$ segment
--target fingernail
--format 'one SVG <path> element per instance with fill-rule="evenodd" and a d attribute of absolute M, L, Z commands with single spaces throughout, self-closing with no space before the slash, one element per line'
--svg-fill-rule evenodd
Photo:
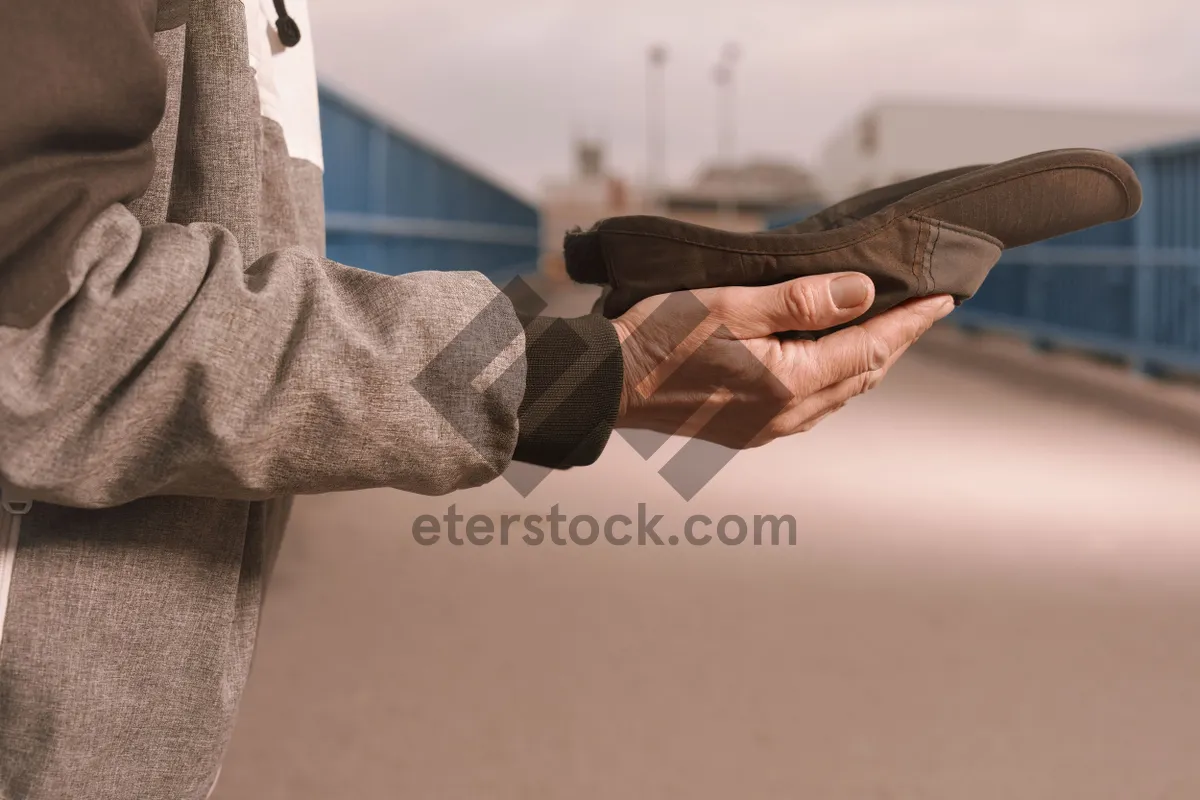
<path fill-rule="evenodd" d="M 830 285 L 831 296 L 835 305 L 841 309 L 847 309 L 854 308 L 862 304 L 868 296 L 869 289 L 866 278 L 854 275 L 847 275 L 835 279 Z"/>

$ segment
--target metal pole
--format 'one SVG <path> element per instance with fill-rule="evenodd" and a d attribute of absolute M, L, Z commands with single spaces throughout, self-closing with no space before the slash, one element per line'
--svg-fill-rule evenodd
<path fill-rule="evenodd" d="M 737 183 L 733 179 L 735 167 L 736 122 L 734 68 L 740 57 L 740 50 L 737 45 L 732 43 L 725 46 L 715 72 L 715 78 L 718 90 L 718 165 L 726 169 L 731 179 L 721 191 L 718 200 L 718 216 L 728 220 L 737 214 Z"/>
<path fill-rule="evenodd" d="M 646 202 L 653 211 L 661 205 L 661 194 L 666 181 L 665 169 L 666 153 L 665 131 L 666 127 L 665 112 L 665 65 L 667 57 L 666 47 L 656 44 L 648 51 L 646 96 L 647 152 L 646 185 Z"/>

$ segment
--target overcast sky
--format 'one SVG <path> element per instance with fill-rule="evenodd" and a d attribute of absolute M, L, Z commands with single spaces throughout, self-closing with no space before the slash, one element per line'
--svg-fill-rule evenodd
<path fill-rule="evenodd" d="M 723 44 L 735 40 L 744 52 L 738 70 L 738 154 L 780 156 L 809 162 L 832 131 L 877 97 L 895 95 L 1046 103 L 1056 105 L 1200 109 L 1200 0 L 766 0 L 310 0 L 319 70 L 324 78 L 408 129 L 532 196 L 543 178 L 569 171 L 571 135 L 582 130 L 600 134 L 609 142 L 611 164 L 629 176 L 640 176 L 645 164 L 645 61 L 648 44 L 660 42 L 668 47 L 668 164 L 672 179 L 683 180 L 716 151 L 714 65 Z"/>

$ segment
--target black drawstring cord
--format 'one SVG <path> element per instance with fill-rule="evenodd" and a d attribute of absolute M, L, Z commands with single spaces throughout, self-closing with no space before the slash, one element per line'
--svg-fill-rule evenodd
<path fill-rule="evenodd" d="M 273 0 L 274 5 L 278 18 L 275 25 L 280 41 L 285 47 L 295 46 L 300 40 L 301 36 L 299 27 L 293 18 L 288 15 L 284 0 Z"/>

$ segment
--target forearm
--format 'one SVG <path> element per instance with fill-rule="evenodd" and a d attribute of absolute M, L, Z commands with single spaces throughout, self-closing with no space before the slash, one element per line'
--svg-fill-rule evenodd
<path fill-rule="evenodd" d="M 345 267 L 298 248 L 268 254 L 249 264 L 229 230 L 209 224 L 141 226 L 126 206 L 144 192 L 155 165 L 151 137 L 162 115 L 165 83 L 154 49 L 155 5 L 151 0 L 103 0 L 80 6 L 49 0 L 44 4 L 17 4 L 0 11 L 0 105 L 8 112 L 0 122 L 0 477 L 33 492 L 36 498 L 73 505 L 109 505 L 161 493 L 247 498 L 380 485 L 434 494 L 483 482 L 502 472 L 512 455 L 556 467 L 591 462 L 607 440 L 608 404 L 620 382 L 564 369 L 563 355 L 582 350 L 611 374 L 614 336 L 607 322 L 564 323 L 527 341 L 512 306 L 483 276 L 467 273 L 384 276 Z"/>
<path fill-rule="evenodd" d="M 247 267 L 228 233 L 208 225 L 139 227 L 128 211 L 115 206 L 86 231 L 72 260 L 71 280 L 79 286 L 71 299 L 30 329 L 0 328 L 4 373 L 0 386 L 0 472 L 44 499 L 75 505 L 110 505 L 151 494 L 190 494 L 244 498 L 381 486 L 433 494 L 488 481 L 504 469 L 516 443 L 518 406 L 524 393 L 524 338 L 516 314 L 484 277 L 470 273 L 425 273 L 394 278 L 341 266 L 297 248 L 272 254 Z M 455 362 L 456 380 L 421 384 L 420 375 L 463 331 L 470 340 Z M 484 392 L 474 391 L 471 358 L 480 372 L 495 360 L 513 365 Z M 455 416 L 471 422 L 463 432 L 446 420 Z"/>

